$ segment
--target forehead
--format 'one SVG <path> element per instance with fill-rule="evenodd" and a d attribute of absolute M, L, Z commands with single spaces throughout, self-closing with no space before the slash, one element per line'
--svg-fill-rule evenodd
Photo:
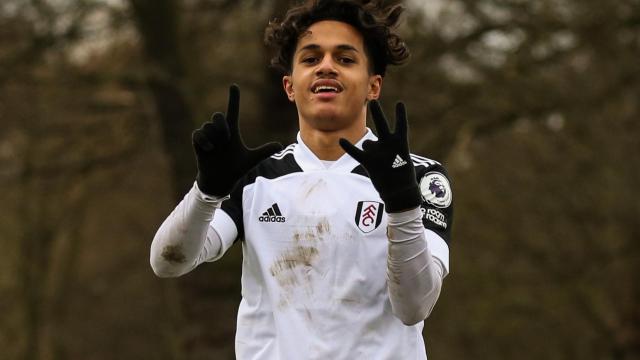
<path fill-rule="evenodd" d="M 308 45 L 319 45 L 321 48 L 330 49 L 336 48 L 342 45 L 349 45 L 362 53 L 364 50 L 364 43 L 362 35 L 356 28 L 349 24 L 343 22 L 332 20 L 323 20 L 313 24 L 302 34 L 298 40 L 296 48 L 296 52 Z"/>

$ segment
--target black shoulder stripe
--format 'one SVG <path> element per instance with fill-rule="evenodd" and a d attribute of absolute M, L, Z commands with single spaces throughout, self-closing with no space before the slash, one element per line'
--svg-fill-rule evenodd
<path fill-rule="evenodd" d="M 243 238 L 244 236 L 242 197 L 245 187 L 254 183 L 257 177 L 263 177 L 269 179 L 273 179 L 293 173 L 303 171 L 294 159 L 293 151 L 288 151 L 289 147 L 279 153 L 260 162 L 257 166 L 252 169 L 239 180 L 234 187 L 231 193 L 231 197 L 222 203 L 221 207 L 233 220 L 238 230 L 238 238 Z"/>
<path fill-rule="evenodd" d="M 255 167 L 253 172 L 253 178 L 250 183 L 254 182 L 256 177 L 264 177 L 268 179 L 273 179 L 293 173 L 303 171 L 295 160 L 292 149 L 290 152 L 284 152 L 278 157 L 273 156 L 264 160 Z"/>

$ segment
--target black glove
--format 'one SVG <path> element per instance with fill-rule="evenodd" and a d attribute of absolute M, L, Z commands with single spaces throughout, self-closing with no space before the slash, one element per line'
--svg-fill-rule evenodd
<path fill-rule="evenodd" d="M 369 103 L 369 108 L 378 133 L 378 141 L 364 140 L 361 151 L 343 137 L 338 141 L 345 151 L 362 165 L 368 173 L 375 189 L 379 192 L 381 198 L 385 204 L 387 212 L 392 213 L 405 211 L 419 206 L 422 200 L 416 178 L 415 169 L 410 157 L 407 135 L 407 123 L 405 105 L 401 103 L 396 104 L 396 125 L 394 134 L 390 133 L 389 127 L 383 112 L 378 102 L 374 100 Z"/>
<path fill-rule="evenodd" d="M 234 83 L 229 90 L 229 102 L 226 116 L 219 112 L 213 114 L 211 121 L 205 123 L 198 129 L 193 132 L 192 138 L 196 156 L 198 171 L 196 181 L 200 190 L 206 194 L 220 197 L 229 194 L 235 183 L 249 170 L 262 160 L 281 150 L 283 145 L 276 143 L 269 143 L 254 149 L 248 149 L 243 142 L 239 132 L 238 122 L 239 104 L 239 88 Z"/>

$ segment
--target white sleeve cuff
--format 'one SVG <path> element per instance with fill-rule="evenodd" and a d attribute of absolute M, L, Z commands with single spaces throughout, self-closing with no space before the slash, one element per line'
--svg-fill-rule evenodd
<path fill-rule="evenodd" d="M 211 223 L 210 223 L 207 237 L 208 241 L 215 241 L 214 236 L 219 238 L 221 246 L 219 252 L 212 255 L 204 261 L 211 262 L 220 259 L 233 244 L 238 236 L 238 231 L 234 221 L 231 218 L 225 211 L 220 209 L 216 213 Z"/>

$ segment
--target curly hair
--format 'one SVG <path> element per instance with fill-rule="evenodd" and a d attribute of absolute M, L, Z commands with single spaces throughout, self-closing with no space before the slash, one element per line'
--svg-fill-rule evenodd
<path fill-rule="evenodd" d="M 380 0 L 308 0 L 303 3 L 289 9 L 283 21 L 271 20 L 265 31 L 265 44 L 275 52 L 270 65 L 285 74 L 291 74 L 293 58 L 299 37 L 304 34 L 310 26 L 319 21 L 326 20 L 334 20 L 346 23 L 357 29 L 363 37 L 365 50 L 370 61 L 370 71 L 378 75 L 384 76 L 388 65 L 399 65 L 405 63 L 410 55 L 408 47 L 398 35 L 392 31 L 398 26 L 400 16 L 404 9 L 400 4 L 384 6 Z"/>

